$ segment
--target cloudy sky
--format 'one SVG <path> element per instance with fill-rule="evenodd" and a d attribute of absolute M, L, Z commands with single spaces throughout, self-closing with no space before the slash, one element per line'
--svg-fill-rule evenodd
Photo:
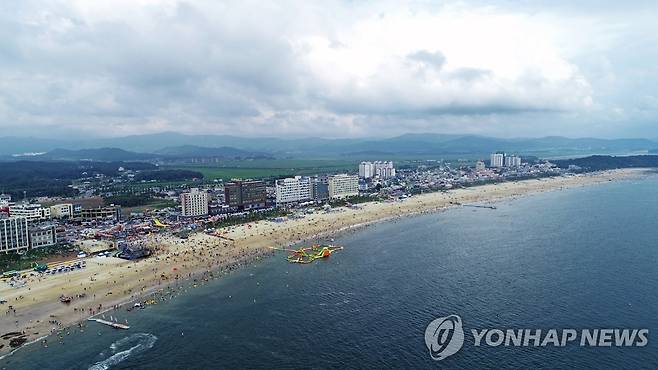
<path fill-rule="evenodd" d="M 563 0 L 543 1 L 330 1 L 181 1 L 175 0 L 49 1 L 11 0 L 0 2 L 0 136 L 116 136 L 167 131 L 262 136 L 314 136 L 337 137 L 389 136 L 409 132 L 471 133 L 503 137 L 552 135 L 611 137 L 658 137 L 658 1 Z"/>

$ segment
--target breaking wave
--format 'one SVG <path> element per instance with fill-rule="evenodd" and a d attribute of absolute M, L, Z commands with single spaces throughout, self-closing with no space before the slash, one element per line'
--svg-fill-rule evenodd
<path fill-rule="evenodd" d="M 118 364 L 130 356 L 136 354 L 143 352 L 153 347 L 158 338 L 155 335 L 147 333 L 137 333 L 121 339 L 115 342 L 110 345 L 110 352 L 111 356 L 95 363 L 89 367 L 89 370 L 106 370 L 113 366 Z M 105 350 L 99 355 L 102 357 L 106 357 Z"/>

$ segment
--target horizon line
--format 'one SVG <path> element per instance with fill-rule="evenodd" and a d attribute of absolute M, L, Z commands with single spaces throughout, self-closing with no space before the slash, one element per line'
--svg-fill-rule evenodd
<path fill-rule="evenodd" d="M 31 139 L 55 141 L 67 142 L 85 140 L 109 140 L 136 137 L 143 137 L 168 134 L 191 137 L 207 136 L 226 137 L 230 137 L 244 139 L 268 139 L 291 140 L 306 140 L 310 139 L 333 140 L 383 140 L 399 138 L 405 136 L 415 136 L 430 135 L 443 136 L 466 137 L 475 137 L 490 138 L 504 140 L 521 140 L 534 139 L 557 138 L 576 140 L 581 139 L 608 140 L 639 140 L 658 141 L 658 138 L 634 137 L 605 137 L 583 136 L 546 135 L 540 136 L 505 136 L 505 137 L 482 134 L 466 133 L 448 133 L 426 132 L 407 132 L 391 136 L 372 136 L 338 137 L 306 136 L 286 135 L 288 136 L 256 136 L 204 133 L 194 134 L 172 131 L 158 132 L 117 136 L 99 136 L 83 138 L 76 138 L 46 137 L 31 135 L 22 135 L 0 136 L 0 140 L 5 139 Z"/>

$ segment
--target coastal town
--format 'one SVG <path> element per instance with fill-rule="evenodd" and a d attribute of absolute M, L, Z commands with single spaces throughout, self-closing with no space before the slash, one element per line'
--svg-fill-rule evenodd
<path fill-rule="evenodd" d="M 396 169 L 392 161 L 361 162 L 353 173 L 323 174 L 272 179 L 235 179 L 231 181 L 163 189 L 157 186 L 140 188 L 137 193 L 148 192 L 165 200 L 172 206 L 158 209 L 148 209 L 138 212 L 126 212 L 121 206 L 104 202 L 103 197 L 113 197 L 112 192 L 103 192 L 108 181 L 123 181 L 135 175 L 130 171 L 125 171 L 116 179 L 82 179 L 79 185 L 81 195 L 73 198 L 43 197 L 28 199 L 13 199 L 10 195 L 0 194 L 0 252 L 22 254 L 35 249 L 65 245 L 80 258 L 109 255 L 129 259 L 141 258 L 151 254 L 140 241 L 143 236 L 158 232 L 168 232 L 184 238 L 191 232 L 200 231 L 216 235 L 216 226 L 265 219 L 281 221 L 289 217 L 296 217 L 312 209 L 329 209 L 368 201 L 399 200 L 418 194 L 504 181 L 559 175 L 567 172 L 546 161 L 522 162 L 521 156 L 492 153 L 489 162 L 479 160 L 472 164 L 422 161 L 413 166 L 408 164 Z M 20 273 L 11 269 L 3 272 L 3 278 L 10 278 Z M 51 273 L 50 269 L 41 268 L 40 272 Z"/>
<path fill-rule="evenodd" d="M 231 1 L 185 0 L 53 1 L 2 1 L 0 36 L 0 370 L 363 369 L 657 369 L 658 247 L 658 68 L 656 62 L 658 1 L 435 0 L 369 1 Z"/>
<path fill-rule="evenodd" d="M 426 161 L 397 168 L 392 161 L 360 162 L 353 172 L 290 177 L 274 179 L 241 179 L 162 190 L 158 193 L 175 205 L 153 210 L 128 211 L 119 205 L 104 204 L 94 197 L 25 199 L 16 200 L 4 195 L 0 204 L 0 249 L 5 262 L 0 289 L 0 298 L 5 316 L 0 329 L 9 335 L 0 341 L 0 351 L 7 351 L 44 335 L 56 333 L 91 316 L 117 310 L 127 302 L 129 309 L 155 303 L 154 294 L 162 299 L 178 292 L 184 282 L 194 286 L 273 254 L 273 248 L 287 247 L 302 242 L 318 244 L 333 238 L 335 234 L 366 226 L 372 222 L 462 205 L 471 205 L 525 193 L 606 180 L 606 175 L 587 176 L 575 175 L 546 161 L 527 162 L 516 156 L 494 153 L 489 161 L 477 161 L 471 164 Z M 86 195 L 93 192 L 93 181 L 83 181 Z M 125 325 L 116 321 L 117 313 L 111 323 Z"/>

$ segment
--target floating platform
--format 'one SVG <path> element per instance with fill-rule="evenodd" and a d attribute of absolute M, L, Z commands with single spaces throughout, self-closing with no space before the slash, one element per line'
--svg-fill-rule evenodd
<path fill-rule="evenodd" d="M 93 321 L 97 322 L 101 324 L 107 325 L 117 329 L 121 329 L 125 330 L 130 329 L 130 326 L 123 324 L 113 322 L 101 319 L 93 318 L 91 318 L 87 320 L 89 321 Z"/>
<path fill-rule="evenodd" d="M 271 249 L 289 252 L 287 259 L 289 263 L 295 263 L 308 264 L 313 262 L 316 260 L 329 257 L 332 253 L 343 249 L 343 246 L 325 245 L 315 245 L 308 247 L 303 247 L 298 249 L 280 248 L 270 247 Z"/>

